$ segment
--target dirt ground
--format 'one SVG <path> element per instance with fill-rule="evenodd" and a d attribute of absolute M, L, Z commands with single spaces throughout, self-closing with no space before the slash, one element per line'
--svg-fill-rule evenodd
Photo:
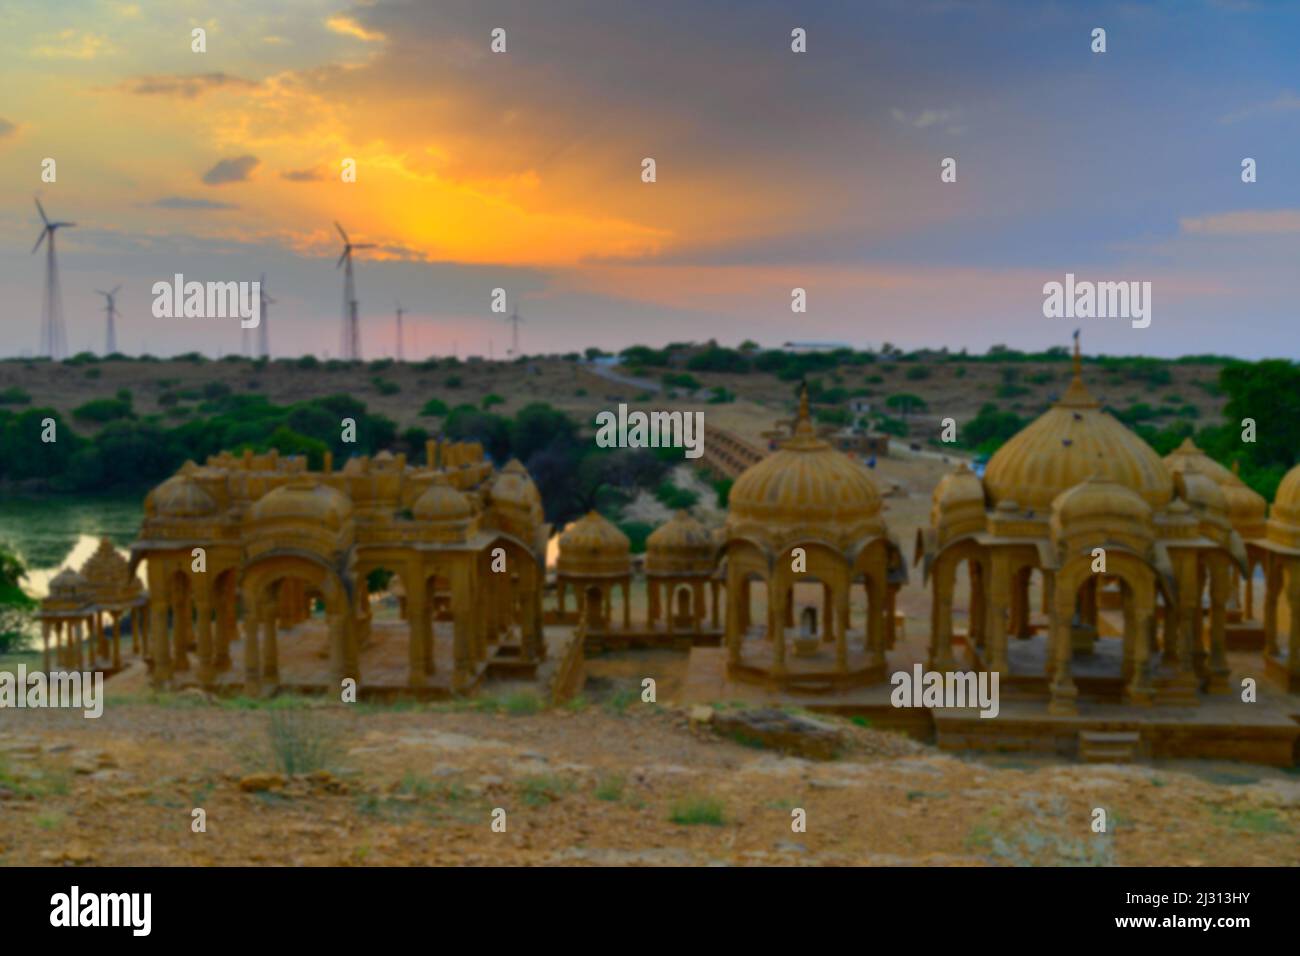
<path fill-rule="evenodd" d="M 595 663 L 586 698 L 573 705 L 542 711 L 526 697 L 448 705 L 343 706 L 295 699 L 209 702 L 197 695 L 111 697 L 102 718 L 90 721 L 70 711 L 6 711 L 0 750 L 0 863 L 11 865 L 437 865 L 671 864 L 795 865 L 1292 865 L 1300 863 L 1300 776 L 1263 768 L 1198 763 L 1124 766 L 1070 764 L 1021 758 L 962 759 L 894 734 L 843 722 L 852 743 L 838 759 L 821 763 L 722 738 L 669 704 L 642 703 L 637 675 L 647 661 L 632 656 Z M 1107 810 L 1107 834 L 1091 832 L 1094 809 Z M 796 809 L 806 811 L 806 833 L 791 828 Z M 203 809 L 207 832 L 194 832 L 195 809 Z M 505 832 L 494 832 L 491 823 L 504 810 Z"/>

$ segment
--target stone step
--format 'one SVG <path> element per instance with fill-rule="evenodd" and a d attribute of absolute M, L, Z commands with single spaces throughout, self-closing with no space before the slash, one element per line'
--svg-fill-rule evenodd
<path fill-rule="evenodd" d="M 1080 760 L 1087 762 L 1129 763 L 1136 759 L 1140 746 L 1140 735 L 1136 732 L 1123 731 L 1119 732 L 1080 731 L 1078 735 L 1078 755 Z"/>

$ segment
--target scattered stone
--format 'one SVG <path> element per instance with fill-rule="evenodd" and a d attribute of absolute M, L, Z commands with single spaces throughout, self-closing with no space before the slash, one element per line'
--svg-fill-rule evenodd
<path fill-rule="evenodd" d="M 713 720 L 715 713 L 712 707 L 704 705 L 696 705 L 691 708 L 689 715 L 691 725 L 710 724 Z"/>
<path fill-rule="evenodd" d="M 286 783 L 285 777 L 277 773 L 255 773 L 243 777 L 239 782 L 240 791 L 251 793 L 282 789 Z"/>
<path fill-rule="evenodd" d="M 743 744 L 777 750 L 819 760 L 832 760 L 839 756 L 846 746 L 845 736 L 839 727 L 801 714 L 793 714 L 774 708 L 760 708 L 751 710 L 735 710 L 715 713 L 711 724 L 716 733 L 729 737 Z"/>

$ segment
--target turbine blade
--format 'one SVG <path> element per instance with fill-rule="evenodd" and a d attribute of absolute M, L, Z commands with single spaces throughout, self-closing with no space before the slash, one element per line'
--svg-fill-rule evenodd
<path fill-rule="evenodd" d="M 120 283 L 119 285 L 114 288 L 110 294 L 111 295 L 115 295 L 120 291 L 121 287 Z"/>
<path fill-rule="evenodd" d="M 336 220 L 334 223 L 338 231 L 342 237 L 345 243 L 349 242 L 348 236 L 339 223 Z"/>
<path fill-rule="evenodd" d="M 48 227 L 49 221 L 46 215 L 42 205 L 37 197 L 35 201 L 37 207 L 43 221 Z"/>
<path fill-rule="evenodd" d="M 33 255 L 37 251 L 49 232 L 47 227 L 40 235 L 32 250 Z"/>
<path fill-rule="evenodd" d="M 345 246 L 345 247 L 336 264 L 336 269 L 339 268 L 350 255 L 352 246 Z"/>

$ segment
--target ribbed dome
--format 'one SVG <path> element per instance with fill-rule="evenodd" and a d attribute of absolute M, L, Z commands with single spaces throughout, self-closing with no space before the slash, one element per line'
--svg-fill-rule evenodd
<path fill-rule="evenodd" d="M 678 510 L 673 517 L 651 533 L 647 540 L 645 567 L 647 572 L 653 574 L 696 573 L 711 573 L 715 564 L 716 545 L 713 537 L 705 527 L 685 510 Z"/>
<path fill-rule="evenodd" d="M 213 515 L 217 510 L 217 505 L 214 499 L 196 482 L 184 475 L 178 474 L 164 482 L 149 494 L 154 512 L 160 516 L 180 518 L 203 517 Z"/>
<path fill-rule="evenodd" d="M 1267 524 L 1267 535 L 1269 539 L 1290 547 L 1300 547 L 1300 464 L 1287 471 L 1278 487 Z"/>
<path fill-rule="evenodd" d="M 51 597 L 64 600 L 75 597 L 83 596 L 88 586 L 87 580 L 80 574 L 68 566 L 52 578 L 49 583 L 49 592 Z"/>
<path fill-rule="evenodd" d="M 412 512 L 417 519 L 424 521 L 443 522 L 468 520 L 473 514 L 473 508 L 467 496 L 450 485 L 444 474 L 436 474 L 431 484 L 420 496 L 413 505 Z"/>
<path fill-rule="evenodd" d="M 1234 529 L 1245 539 L 1261 537 L 1265 534 L 1267 503 L 1265 499 L 1243 482 L 1234 470 L 1230 470 L 1205 454 L 1191 439 L 1187 437 L 1178 448 L 1163 459 L 1171 472 L 1177 474 L 1193 469 L 1209 477 L 1219 485 L 1225 497 L 1229 521 Z"/>
<path fill-rule="evenodd" d="M 1136 492 L 1152 509 L 1167 506 L 1173 495 L 1173 482 L 1164 462 L 1144 441 L 1099 407 L 1083 384 L 1076 365 L 1076 376 L 1060 401 L 1002 446 L 987 464 L 983 483 L 994 503 L 1012 499 L 1023 509 L 1046 511 L 1058 495 L 1098 473 L 1108 477 Z"/>
<path fill-rule="evenodd" d="M 526 508 L 541 507 L 541 497 L 539 492 L 525 468 L 517 459 L 511 459 L 493 481 L 490 487 L 490 495 L 493 502 L 518 505 Z"/>
<path fill-rule="evenodd" d="M 1184 439 L 1177 449 L 1165 456 L 1164 460 L 1171 473 L 1178 473 L 1189 469 L 1197 471 L 1209 477 L 1219 485 L 1242 484 L 1239 478 L 1231 471 L 1210 457 L 1193 442 L 1190 437 Z"/>
<path fill-rule="evenodd" d="M 1054 532 L 1068 536 L 1097 532 L 1118 537 L 1132 535 L 1146 539 L 1152 535 L 1152 509 L 1140 495 L 1130 488 L 1106 476 L 1095 474 L 1084 481 L 1058 495 L 1051 506 L 1052 514 L 1051 522 Z"/>
<path fill-rule="evenodd" d="M 605 575 L 630 573 L 630 540 L 623 532 L 597 512 L 593 510 L 570 526 L 560 537 L 556 571 L 562 574 L 584 575 L 589 574 Z"/>
<path fill-rule="evenodd" d="M 1198 466 L 1191 466 L 1178 474 L 1177 482 L 1182 496 L 1199 516 L 1204 520 L 1227 527 L 1228 523 L 1228 503 L 1225 493 L 1212 477 L 1198 470 Z"/>
<path fill-rule="evenodd" d="M 97 597 L 107 600 L 116 597 L 128 597 L 140 589 L 139 581 L 131 576 L 128 561 L 120 555 L 107 538 L 102 538 L 96 550 L 81 567 L 81 574 Z"/>
<path fill-rule="evenodd" d="M 352 516 L 352 503 L 346 495 L 331 486 L 308 477 L 296 479 L 269 492 L 257 501 L 250 510 L 249 515 L 253 521 L 278 520 L 294 520 L 311 525 L 318 525 L 336 531 Z"/>
<path fill-rule="evenodd" d="M 987 525 L 984 487 L 979 477 L 963 462 L 955 470 L 944 475 L 936 487 L 932 496 L 931 525 L 938 530 L 942 541 L 957 535 L 984 530 Z"/>
<path fill-rule="evenodd" d="M 867 469 L 817 436 L 809 419 L 806 391 L 793 437 L 784 441 L 780 449 L 745 470 L 735 481 L 729 495 L 728 535 L 753 537 L 779 547 L 790 538 L 821 539 L 847 547 L 851 542 L 883 533 L 880 496 Z"/>

